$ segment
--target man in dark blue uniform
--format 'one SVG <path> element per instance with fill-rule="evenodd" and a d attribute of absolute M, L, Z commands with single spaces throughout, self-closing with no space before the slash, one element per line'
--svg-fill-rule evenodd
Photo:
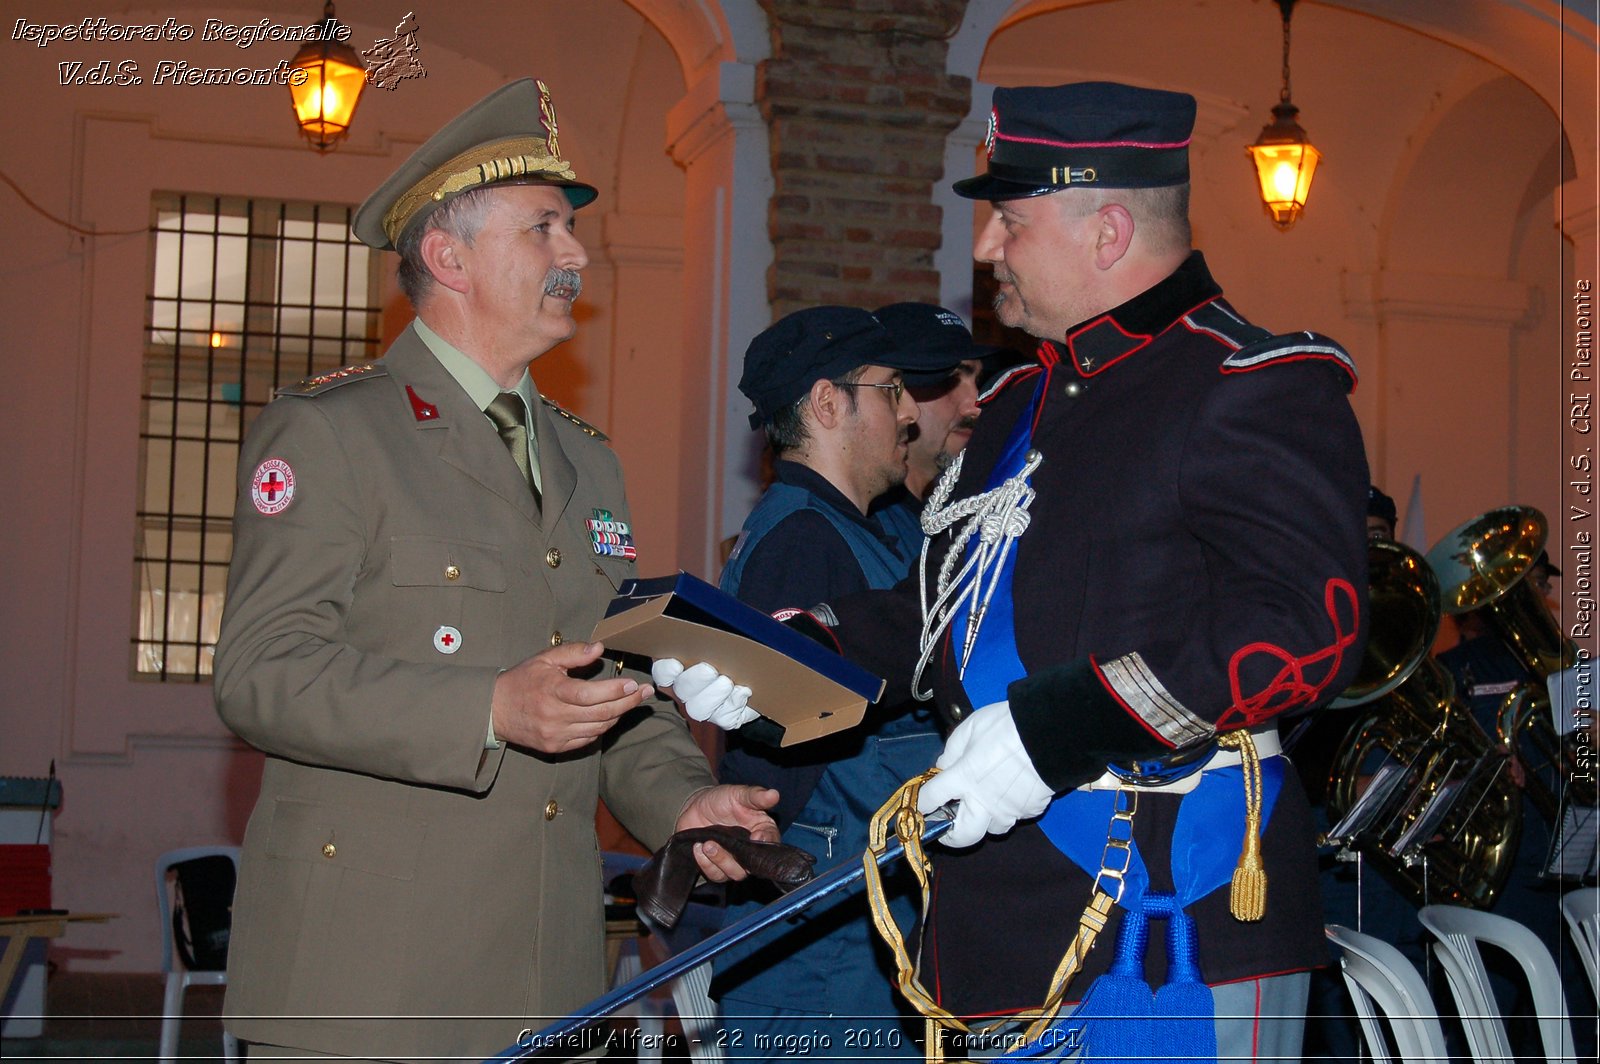
<path fill-rule="evenodd" d="M 904 379 L 919 411 L 907 448 L 907 469 L 904 485 L 875 502 L 871 513 L 887 531 L 901 541 L 912 558 L 920 557 L 924 535 L 919 521 L 924 501 L 944 469 L 967 444 L 981 410 L 979 398 L 1006 368 L 1027 360 L 1014 350 L 976 343 L 960 316 L 939 305 L 916 302 L 901 302 L 878 308 L 874 313 L 900 347 L 957 361 L 955 372 L 908 373 Z"/>
<path fill-rule="evenodd" d="M 1216 1023 L 1219 1054 L 1298 1056 L 1299 1022 L 1267 1019 L 1303 1015 L 1307 969 L 1324 961 L 1312 825 L 1297 779 L 1276 751 L 1275 715 L 1332 699 L 1355 671 L 1366 577 L 1363 526 L 1368 477 L 1359 430 L 1345 395 L 1355 382 L 1350 357 L 1334 342 L 1307 332 L 1274 338 L 1232 309 L 1189 240 L 1187 150 L 1196 104 L 1188 95 L 1095 83 L 995 91 L 987 173 L 957 184 L 959 194 L 992 205 L 974 250 L 997 274 L 996 317 L 1041 339 L 1038 370 L 992 397 L 962 461 L 935 488 L 923 526 L 951 528 L 922 575 L 930 597 L 950 604 L 919 626 L 919 612 L 858 601 L 836 603 L 845 648 L 896 680 L 909 660 L 925 660 L 912 685 L 928 687 L 954 727 L 922 805 L 960 800 L 923 949 L 945 1007 L 961 1015 L 1001 1015 L 1037 1005 L 1074 932 L 1106 852 L 1106 811 L 1136 803 L 1132 830 L 1145 884 L 1128 888 L 1068 998 L 1080 996 L 1121 951 L 1112 946 L 1120 925 L 1153 917 L 1168 892 L 1193 921 L 1200 979 L 1213 988 L 1217 1016 L 1244 1015 L 1245 1023 Z M 1241 911 L 1222 886 L 1254 831 L 1244 816 L 1250 758 L 1215 746 L 1218 734 L 1244 730 L 1263 759 L 1261 853 L 1270 887 L 1262 914 Z M 1145 972 L 1152 987 L 1185 975 L 1153 948 Z M 1198 869 L 1210 860 L 1224 865 L 1221 884 Z"/>
<path fill-rule="evenodd" d="M 746 522 L 721 578 L 722 589 L 769 613 L 873 588 L 888 589 L 904 579 L 921 549 L 887 533 L 867 511 L 906 478 L 908 434 L 919 412 L 901 378 L 903 373 L 921 380 L 949 377 L 962 353 L 921 346 L 900 347 L 876 316 L 856 308 L 823 306 L 792 313 L 756 337 L 747 348 L 740 388 L 753 403 L 752 426 L 763 429 L 775 454 L 774 480 Z M 772 1057 L 774 1047 L 804 1044 L 838 1057 L 921 1057 L 921 1051 L 898 1018 L 904 1007 L 893 988 L 888 950 L 877 941 L 860 896 L 800 915 L 776 930 L 718 958 L 713 992 L 724 1006 L 730 1056 Z M 877 705 L 867 727 L 782 750 L 735 732 L 720 766 L 720 777 L 778 788 L 782 806 L 775 811 L 785 841 L 816 855 L 819 870 L 853 859 L 866 847 L 869 815 L 908 777 L 924 770 L 940 752 L 941 740 L 931 710 L 906 698 L 895 706 Z M 908 892 L 900 891 L 895 907 L 908 920 L 915 910 Z M 750 894 L 729 920 L 767 899 Z"/>
<path fill-rule="evenodd" d="M 967 449 L 934 489 L 922 519 L 935 544 L 917 578 L 893 592 L 852 596 L 821 612 L 848 654 L 900 688 L 931 695 L 952 729 L 920 805 L 959 803 L 937 870 L 921 965 L 941 1005 L 962 1017 L 1005 1017 L 1039 1004 L 1092 898 L 1117 901 L 1066 998 L 1090 997 L 1078 1016 L 1151 1016 L 1129 1023 L 1091 1018 L 1079 1036 L 1089 1057 L 1298 1058 L 1308 969 L 1325 961 L 1313 828 L 1300 782 L 1277 750 L 1276 715 L 1332 700 L 1358 666 L 1367 575 L 1363 524 L 1368 475 L 1359 430 L 1345 395 L 1355 383 L 1351 359 L 1335 342 L 1308 332 L 1275 337 L 1235 312 L 1191 243 L 1186 204 L 1193 97 L 1106 83 L 995 90 L 987 173 L 956 184 L 959 194 L 991 204 L 974 252 L 996 272 L 998 320 L 1039 337 L 1038 366 L 990 398 Z"/>

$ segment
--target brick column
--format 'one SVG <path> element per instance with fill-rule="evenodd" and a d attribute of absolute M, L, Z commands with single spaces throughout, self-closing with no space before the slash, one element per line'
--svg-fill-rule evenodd
<path fill-rule="evenodd" d="M 933 258 L 941 243 L 941 209 L 934 203 L 933 184 L 943 176 L 946 137 L 969 112 L 971 80 L 945 73 L 948 39 L 963 17 L 967 0 L 762 0 L 773 29 L 773 56 L 760 65 L 756 98 L 768 123 L 775 187 L 768 224 L 775 254 L 767 280 L 775 317 L 815 304 L 833 303 L 872 307 L 899 300 L 938 301 L 941 287 Z"/>

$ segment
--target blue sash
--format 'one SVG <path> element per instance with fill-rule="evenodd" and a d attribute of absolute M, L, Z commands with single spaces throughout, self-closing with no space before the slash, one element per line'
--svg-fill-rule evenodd
<path fill-rule="evenodd" d="M 1151 891 L 1146 867 L 1136 845 L 1131 846 L 1120 905 L 1124 910 L 1113 963 L 1072 1013 L 1061 1018 L 1036 1041 L 999 1059 L 1027 1060 L 1068 1055 L 1082 1046 L 1092 1060 L 1139 1060 L 1153 1055 L 1151 1016 L 1162 1016 L 1162 1054 L 1207 1061 L 1215 1059 L 1214 1001 L 1199 972 L 1195 927 L 1184 907 L 1231 881 L 1245 833 L 1243 769 L 1237 765 L 1203 772 L 1200 782 L 1182 801 L 1172 840 L 1171 867 L 1175 892 Z M 1008 684 L 1026 675 L 1016 642 L 1013 585 L 1016 549 L 1003 559 L 993 595 L 962 667 L 961 683 L 975 708 L 1006 700 Z M 1049 840 L 1092 878 L 1099 872 L 1106 847 L 1106 832 L 1119 794 L 1115 791 L 1075 790 L 1056 797 L 1038 823 Z M 1024 414 L 1018 419 L 984 489 L 995 488 L 1022 470 L 1032 439 L 1033 424 L 1052 375 L 1044 373 Z M 1168 982 L 1155 993 L 1143 979 L 1143 961 L 1151 917 L 1168 920 Z M 1267 824 L 1284 775 L 1281 758 L 1262 761 L 1262 825 Z M 958 655 L 964 646 L 969 609 L 964 599 L 954 614 L 949 632 Z"/>

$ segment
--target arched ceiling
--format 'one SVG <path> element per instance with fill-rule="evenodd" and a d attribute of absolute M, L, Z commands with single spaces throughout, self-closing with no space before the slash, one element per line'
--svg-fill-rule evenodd
<path fill-rule="evenodd" d="M 1582 176 L 1593 183 L 1595 160 L 1600 152 L 1592 80 L 1600 44 L 1593 5 L 1566 0 L 1362 0 L 1300 0 L 1295 17 L 1303 21 L 1320 8 L 1361 15 L 1449 45 L 1484 60 L 1530 87 L 1563 122 Z M 1020 21 L 1063 9 L 1122 5 L 1101 0 L 972 0 L 962 27 L 952 42 L 948 70 L 974 78 L 995 32 Z M 1250 17 L 1270 25 L 1275 39 L 1279 14 L 1276 5 L 1268 0 L 1218 0 L 1209 6 L 1220 16 L 1239 6 L 1253 9 Z M 1102 42 L 1090 41 L 1073 53 L 1075 62 L 1093 64 L 1093 55 Z M 1219 55 L 1241 54 L 1243 49 L 1209 53 L 1206 60 L 1214 65 Z"/>

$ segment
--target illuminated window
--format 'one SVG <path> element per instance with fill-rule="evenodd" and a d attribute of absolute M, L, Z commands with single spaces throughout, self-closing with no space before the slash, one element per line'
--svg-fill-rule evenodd
<path fill-rule="evenodd" d="M 278 386 L 378 354 L 378 257 L 350 236 L 350 207 L 161 193 L 153 197 L 152 269 L 145 348 L 141 424 L 141 489 L 135 559 L 137 579 L 133 674 L 166 680 L 198 680 L 210 677 L 231 552 L 236 460 L 243 434 Z"/>

